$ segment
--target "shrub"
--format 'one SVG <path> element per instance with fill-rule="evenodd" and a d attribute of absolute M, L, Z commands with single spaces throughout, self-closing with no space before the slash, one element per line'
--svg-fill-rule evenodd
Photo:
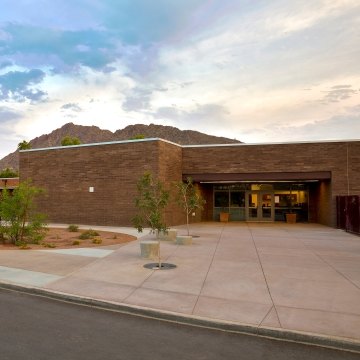
<path fill-rule="evenodd" d="M 61 141 L 61 145 L 64 146 L 80 145 L 81 143 L 80 139 L 76 138 L 78 137 L 65 136 Z"/>
<path fill-rule="evenodd" d="M 42 243 L 42 246 L 48 248 L 56 248 L 56 245 L 52 243 Z"/>
<path fill-rule="evenodd" d="M 79 227 L 76 225 L 72 224 L 68 226 L 68 231 L 71 232 L 78 232 Z"/>
<path fill-rule="evenodd" d="M 0 178 L 12 178 L 17 177 L 19 176 L 18 172 L 17 172 L 11 168 L 7 168 L 3 169 L 0 173 Z"/>
<path fill-rule="evenodd" d="M 78 240 L 74 240 L 72 244 L 72 245 L 76 246 L 74 245 L 80 245 L 80 241 Z"/>
<path fill-rule="evenodd" d="M 22 243 L 27 242 L 37 243 L 42 240 L 47 230 L 45 222 L 45 216 L 36 211 L 35 202 L 36 197 L 43 192 L 42 189 L 33 186 L 29 180 L 24 182 L 20 183 L 19 187 L 10 194 L 5 188 L 2 192 L 0 202 L 0 217 L 2 221 L 0 224 L 0 232 L 14 244 L 18 242 Z"/>
<path fill-rule="evenodd" d="M 94 238 L 92 241 L 93 244 L 101 244 L 102 243 L 102 239 L 100 238 Z"/>
<path fill-rule="evenodd" d="M 91 229 L 88 230 L 83 232 L 82 232 L 80 236 L 79 235 L 79 239 L 83 240 L 90 239 L 96 236 L 99 236 L 98 232 L 95 231 Z"/>

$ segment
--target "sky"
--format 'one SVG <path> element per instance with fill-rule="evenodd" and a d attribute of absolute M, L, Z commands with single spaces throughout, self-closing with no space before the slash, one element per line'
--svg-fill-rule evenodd
<path fill-rule="evenodd" d="M 69 122 L 81 125 L 93 125 L 114 131 L 135 123 L 168 125 L 236 139 L 249 143 L 360 139 L 360 0 L 71 0 L 0 0 L 0 158 L 15 150 L 18 143 L 52 131 Z"/>

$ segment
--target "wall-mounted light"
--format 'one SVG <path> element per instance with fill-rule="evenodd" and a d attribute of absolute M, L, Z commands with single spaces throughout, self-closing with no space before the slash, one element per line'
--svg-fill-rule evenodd
<path fill-rule="evenodd" d="M 94 192 L 94 187 L 90 186 L 92 187 L 89 187 L 89 192 L 92 193 Z"/>

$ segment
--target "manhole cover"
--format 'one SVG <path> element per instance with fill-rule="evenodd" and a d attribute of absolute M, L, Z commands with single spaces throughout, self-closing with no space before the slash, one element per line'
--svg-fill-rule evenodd
<path fill-rule="evenodd" d="M 159 267 L 159 263 L 149 263 L 144 265 L 144 268 L 146 268 L 154 270 L 166 270 L 176 268 L 176 266 L 175 264 L 165 263 L 161 263 L 161 268 Z"/>

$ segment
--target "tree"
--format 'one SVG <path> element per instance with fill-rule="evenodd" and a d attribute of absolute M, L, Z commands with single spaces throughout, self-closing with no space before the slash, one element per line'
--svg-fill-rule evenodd
<path fill-rule="evenodd" d="M 1 220 L 0 227 L 0 232 L 4 237 L 9 239 L 14 244 L 19 245 L 23 245 L 29 242 L 37 243 L 44 238 L 46 228 L 44 215 L 37 212 L 34 203 L 35 198 L 40 194 L 43 193 L 43 190 L 32 185 L 30 181 L 20 183 L 18 188 L 15 189 L 12 194 L 5 189 L 2 191 L 0 201 L 0 216 Z"/>
<path fill-rule="evenodd" d="M 14 178 L 19 176 L 18 172 L 11 168 L 4 168 L 0 173 L 0 178 Z"/>
<path fill-rule="evenodd" d="M 31 144 L 25 140 L 21 141 L 23 142 L 18 143 L 18 150 L 26 150 L 31 149 Z"/>
<path fill-rule="evenodd" d="M 134 226 L 139 232 L 143 231 L 144 227 L 150 227 L 150 232 L 155 234 L 159 243 L 159 253 L 158 251 L 159 268 L 161 268 L 160 243 L 159 234 L 162 232 L 166 232 L 167 228 L 164 218 L 164 210 L 168 203 L 169 199 L 169 192 L 164 187 L 163 183 L 158 179 L 154 179 L 151 172 L 145 172 L 139 180 L 137 184 L 138 195 L 135 199 L 135 205 L 138 210 L 138 214 L 132 219 Z"/>
<path fill-rule="evenodd" d="M 130 137 L 129 141 L 130 140 L 145 139 L 145 135 L 143 134 L 137 134 L 131 137 Z"/>
<path fill-rule="evenodd" d="M 63 146 L 80 145 L 81 143 L 80 139 L 76 137 L 66 136 L 61 140 L 61 145 Z"/>
<path fill-rule="evenodd" d="M 191 177 L 187 177 L 186 183 L 181 181 L 176 183 L 175 185 L 178 191 L 176 199 L 179 205 L 182 209 L 186 216 L 187 231 L 187 235 L 190 236 L 189 223 L 189 215 L 197 210 L 202 210 L 203 206 L 206 202 L 196 190 L 193 182 Z"/>

